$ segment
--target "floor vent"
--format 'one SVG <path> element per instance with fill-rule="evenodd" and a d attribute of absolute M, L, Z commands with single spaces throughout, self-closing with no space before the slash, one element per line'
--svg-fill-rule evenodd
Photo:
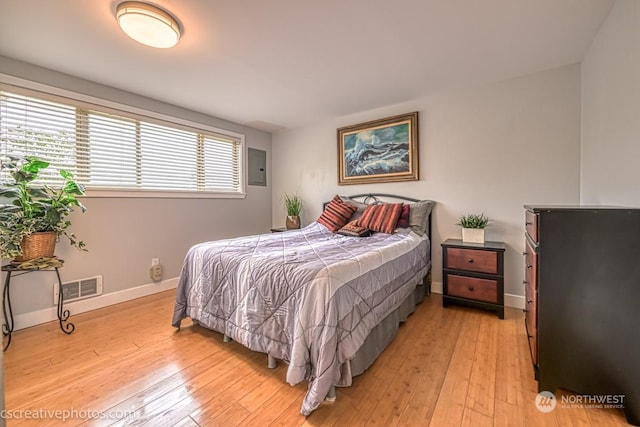
<path fill-rule="evenodd" d="M 102 294 L 102 276 L 96 276 L 62 284 L 62 290 L 65 303 L 67 302 L 79 300 L 100 295 Z M 58 298 L 58 288 L 57 283 L 54 286 L 54 304 L 57 304 Z"/>

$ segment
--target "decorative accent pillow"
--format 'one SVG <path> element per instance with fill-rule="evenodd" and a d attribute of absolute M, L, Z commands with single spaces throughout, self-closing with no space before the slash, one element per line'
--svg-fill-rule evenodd
<path fill-rule="evenodd" d="M 372 230 L 382 232 L 388 234 L 392 234 L 395 229 L 402 210 L 402 203 L 389 204 L 389 203 L 368 205 L 363 214 L 357 221 L 358 225 Z"/>
<path fill-rule="evenodd" d="M 422 201 L 409 203 L 410 208 L 410 212 L 409 225 L 412 230 L 421 236 L 428 232 L 428 217 L 431 212 L 435 202 L 430 200 Z"/>
<path fill-rule="evenodd" d="M 356 211 L 354 213 L 351 218 L 351 220 L 355 220 L 361 217 L 365 209 L 368 205 L 364 203 L 357 201 L 346 196 L 340 196 L 341 200 L 346 203 L 352 206 L 356 207 Z"/>
<path fill-rule="evenodd" d="M 403 204 L 401 213 L 396 226 L 398 228 L 409 228 L 410 208 L 411 207 L 407 204 Z"/>
<path fill-rule="evenodd" d="M 335 233 L 347 223 L 356 209 L 356 208 L 342 201 L 337 194 L 328 204 L 317 221 L 319 223 L 327 227 L 330 231 Z"/>
<path fill-rule="evenodd" d="M 357 225 L 357 221 L 353 220 L 338 230 L 337 234 L 354 237 L 367 237 L 373 233 L 370 229 Z"/>

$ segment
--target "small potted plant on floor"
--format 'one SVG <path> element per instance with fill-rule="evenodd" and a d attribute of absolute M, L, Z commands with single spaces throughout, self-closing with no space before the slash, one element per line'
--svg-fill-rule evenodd
<path fill-rule="evenodd" d="M 302 201 L 297 195 L 293 195 L 285 194 L 284 199 L 285 206 L 287 211 L 286 226 L 287 229 L 299 229 L 301 225 L 300 220 L 300 214 L 302 207 Z"/>
<path fill-rule="evenodd" d="M 462 227 L 462 238 L 463 242 L 478 243 L 485 243 L 485 228 L 489 222 L 489 218 L 483 214 L 470 214 L 462 216 L 457 224 Z"/>
<path fill-rule="evenodd" d="M 61 187 L 38 184 L 37 180 L 40 172 L 49 167 L 49 163 L 36 157 L 7 156 L 0 161 L 0 198 L 2 202 L 0 206 L 0 257 L 4 259 L 13 259 L 17 262 L 23 262 L 38 258 L 53 258 L 56 241 L 60 235 L 66 236 L 72 246 L 85 251 L 85 244 L 68 231 L 71 224 L 67 217 L 77 207 L 84 213 L 85 208 L 76 196 L 84 195 L 84 187 L 75 181 L 72 174 L 64 170 L 58 171 L 63 180 Z"/>

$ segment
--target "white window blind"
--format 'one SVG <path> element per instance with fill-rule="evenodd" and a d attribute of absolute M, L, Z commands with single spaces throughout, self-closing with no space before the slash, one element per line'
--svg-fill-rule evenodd
<path fill-rule="evenodd" d="M 73 173 L 78 181 L 89 189 L 142 190 L 181 192 L 242 193 L 242 142 L 240 138 L 222 133 L 213 132 L 153 119 L 147 120 L 133 114 L 129 116 L 107 109 L 103 110 L 64 99 L 62 101 L 0 90 L 0 153 L 5 156 L 10 154 L 36 156 L 51 163 L 50 172 L 42 178 L 43 183 L 61 182 L 56 170 L 65 169 Z"/>
<path fill-rule="evenodd" d="M 52 184 L 60 181 L 57 170 L 62 169 L 75 173 L 76 154 L 75 145 L 75 109 L 61 104 L 15 95 L 9 96 L 0 91 L 0 137 L 1 151 L 3 155 L 11 154 L 25 156 L 37 156 L 46 160 L 51 163 L 51 167 L 41 172 L 39 183 L 44 184 Z"/>

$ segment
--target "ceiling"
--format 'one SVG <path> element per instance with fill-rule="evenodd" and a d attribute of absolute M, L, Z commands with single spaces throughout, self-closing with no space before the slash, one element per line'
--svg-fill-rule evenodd
<path fill-rule="evenodd" d="M 390 105 L 448 89 L 478 85 L 580 62 L 615 0 L 226 0 L 155 0 L 157 4 L 174 13 L 185 30 L 179 44 L 171 49 L 153 49 L 132 41 L 119 28 L 114 17 L 116 0 L 0 0 L 0 54 L 267 131 L 303 126 L 334 117 Z"/>

